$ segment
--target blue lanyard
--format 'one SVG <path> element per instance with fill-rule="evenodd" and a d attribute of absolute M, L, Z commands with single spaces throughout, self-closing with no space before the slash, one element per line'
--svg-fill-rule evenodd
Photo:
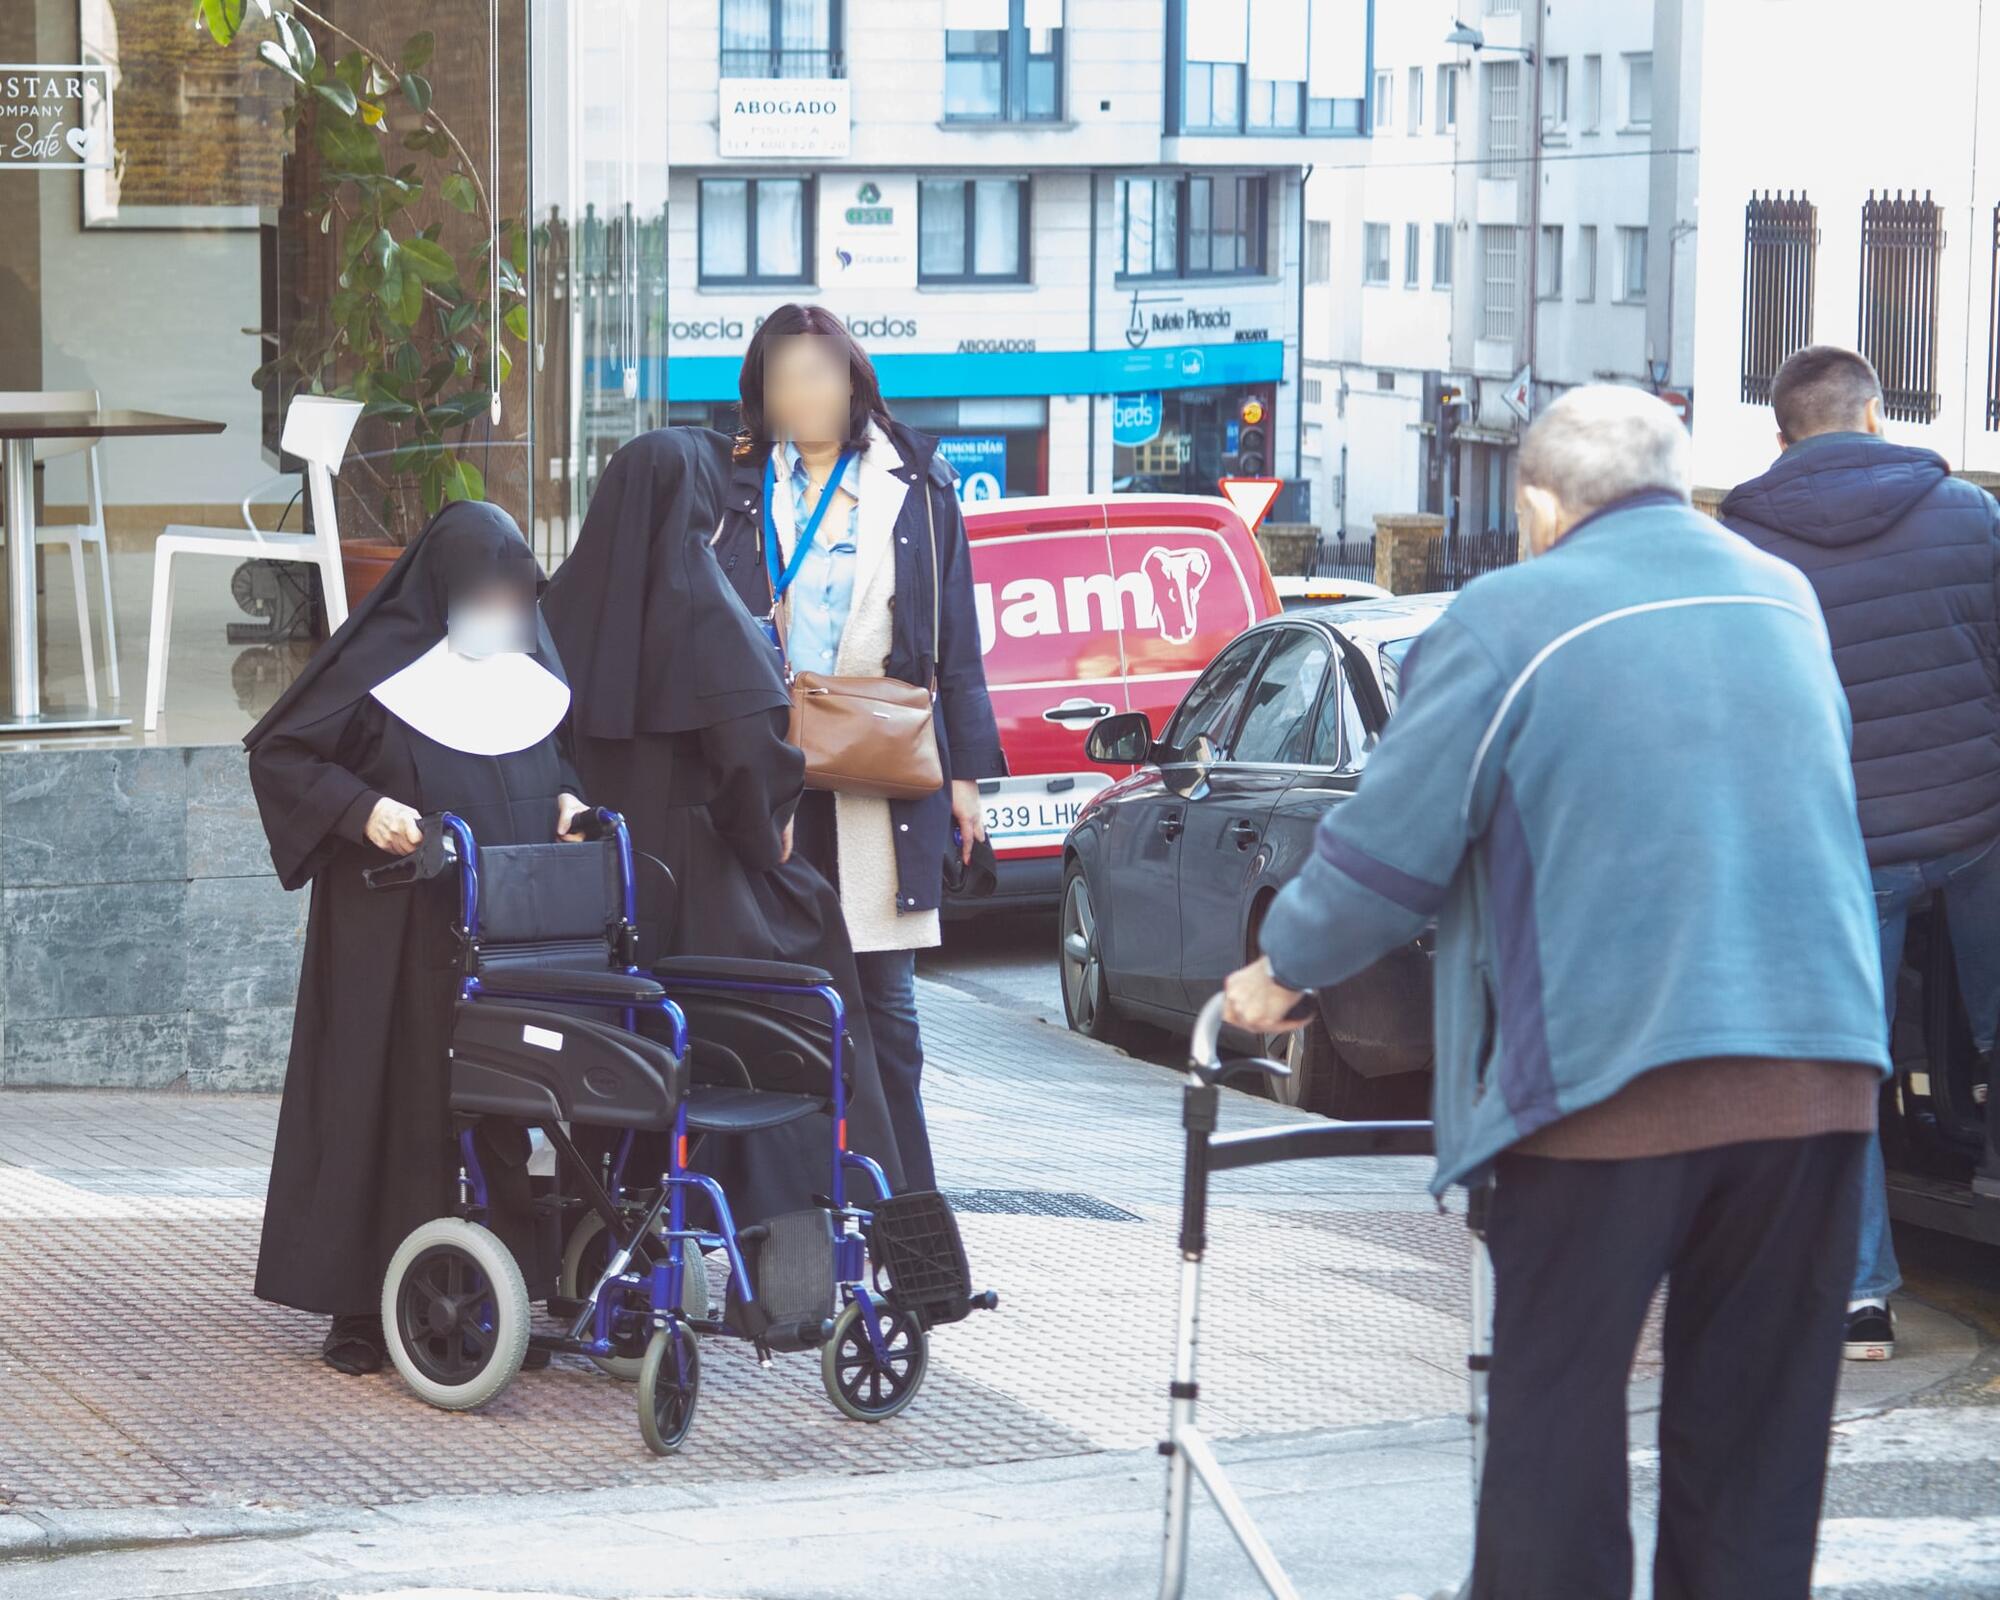
<path fill-rule="evenodd" d="M 780 572 L 780 558 L 771 509 L 776 483 L 776 457 L 766 460 L 763 488 L 764 546 L 774 608 L 786 593 L 800 570 L 826 514 L 854 457 L 854 451 L 844 451 L 822 489 L 819 499 L 798 539 L 789 564 Z"/>

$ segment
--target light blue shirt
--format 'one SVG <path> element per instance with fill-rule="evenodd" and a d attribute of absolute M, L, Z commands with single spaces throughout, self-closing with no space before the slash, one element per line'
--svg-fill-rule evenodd
<path fill-rule="evenodd" d="M 852 498 L 844 521 L 831 506 L 787 594 L 790 606 L 787 651 L 792 670 L 833 673 L 852 602 L 856 568 L 859 464 L 858 457 L 850 461 L 837 486 Z M 792 495 L 794 540 L 803 533 L 818 499 L 810 484 L 805 463 L 792 441 L 782 445 L 781 465 Z"/>

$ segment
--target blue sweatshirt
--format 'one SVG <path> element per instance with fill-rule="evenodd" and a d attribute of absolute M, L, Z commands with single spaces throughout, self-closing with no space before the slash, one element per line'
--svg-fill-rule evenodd
<path fill-rule="evenodd" d="M 1608 1098 L 1643 1072 L 1685 1059 L 1725 1056 L 1856 1061 L 1887 1071 L 1877 926 L 1849 764 L 1849 716 L 1813 590 L 1795 568 L 1759 552 L 1670 494 L 1634 496 L 1585 519 L 1546 556 L 1473 582 L 1404 659 L 1399 706 L 1357 792 L 1322 818 L 1312 859 L 1278 897 L 1262 927 L 1261 946 L 1286 986 L 1323 988 L 1355 974 L 1435 921 L 1437 1191 L 1477 1177 L 1494 1156 L 1536 1129 Z"/>

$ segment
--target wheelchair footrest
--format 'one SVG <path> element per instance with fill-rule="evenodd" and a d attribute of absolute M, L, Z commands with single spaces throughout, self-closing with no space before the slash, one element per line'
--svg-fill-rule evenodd
<path fill-rule="evenodd" d="M 868 1230 L 871 1257 L 887 1278 L 891 1297 L 899 1305 L 917 1311 L 928 1326 L 962 1320 L 973 1306 L 969 1266 L 955 1214 L 946 1196 L 936 1191 L 913 1191 L 874 1203 Z"/>
<path fill-rule="evenodd" d="M 741 1333 L 766 1339 L 775 1348 L 809 1348 L 808 1344 L 779 1345 L 778 1331 L 803 1324 L 813 1327 L 832 1316 L 837 1290 L 834 1261 L 834 1224 L 830 1213 L 817 1209 L 783 1214 L 738 1232 L 738 1239 L 755 1293 L 754 1305 L 742 1302 L 740 1285 L 731 1277 L 727 1318 Z"/>

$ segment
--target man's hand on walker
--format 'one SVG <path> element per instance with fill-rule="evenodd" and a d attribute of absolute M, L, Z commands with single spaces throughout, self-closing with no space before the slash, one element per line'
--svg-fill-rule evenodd
<path fill-rule="evenodd" d="M 556 837 L 563 842 L 583 842 L 583 834 L 572 830 L 572 825 L 576 818 L 587 813 L 591 809 L 585 802 L 570 794 L 564 793 L 558 796 L 558 818 L 556 826 Z"/>
<path fill-rule="evenodd" d="M 1224 982 L 1225 1020 L 1231 1025 L 1251 1032 L 1280 1033 L 1292 1031 L 1304 1025 L 1307 1018 L 1288 1015 L 1302 998 L 1303 992 L 1284 987 L 1272 977 L 1268 956 L 1261 958 L 1230 975 Z"/>
<path fill-rule="evenodd" d="M 393 856 L 405 856 L 420 848 L 422 841 L 420 812 L 385 795 L 372 807 L 364 832 L 371 844 Z"/>

